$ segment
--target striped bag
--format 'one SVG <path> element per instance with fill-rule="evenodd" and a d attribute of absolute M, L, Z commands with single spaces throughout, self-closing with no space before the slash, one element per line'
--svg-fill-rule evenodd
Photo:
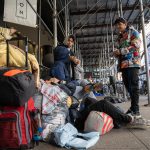
<path fill-rule="evenodd" d="M 85 122 L 84 129 L 85 132 L 93 132 L 95 131 L 100 133 L 100 135 L 103 135 L 108 132 L 114 127 L 113 123 L 113 119 L 109 116 L 103 112 L 91 111 Z"/>

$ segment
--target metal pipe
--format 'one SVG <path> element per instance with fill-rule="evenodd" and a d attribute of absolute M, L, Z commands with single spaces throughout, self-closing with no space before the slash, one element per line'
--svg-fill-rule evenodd
<path fill-rule="evenodd" d="M 142 29 L 143 43 L 145 55 L 145 62 L 146 72 L 147 80 L 148 94 L 148 103 L 150 106 L 150 87 L 149 72 L 149 63 L 148 54 L 147 43 L 145 29 L 145 27 L 144 20 L 145 22 L 144 18 L 143 3 L 143 2 L 144 1 L 140 0 L 140 4 L 141 18 Z"/>
<path fill-rule="evenodd" d="M 119 0 L 120 13 L 120 16 L 123 17 L 122 4 L 122 0 Z"/>
<path fill-rule="evenodd" d="M 66 7 L 67 1 L 68 0 L 65 0 L 65 7 L 66 5 L 65 10 L 65 35 L 67 38 L 68 33 L 67 29 L 68 31 L 68 20 L 67 22 L 68 17 L 67 14 L 68 16 L 67 9 L 67 5 Z"/>
<path fill-rule="evenodd" d="M 99 56 L 99 78 L 101 78 L 100 69 L 100 53 Z"/>
<path fill-rule="evenodd" d="M 67 21 L 68 25 L 67 28 L 68 26 L 67 31 L 68 36 L 69 35 L 70 27 L 70 18 L 69 9 L 67 7 L 68 16 Z"/>
<path fill-rule="evenodd" d="M 103 9 L 104 4 L 100 5 L 102 6 L 99 6 L 97 10 L 87 19 L 86 20 L 84 24 L 78 29 L 76 30 L 75 34 L 76 34 L 78 30 L 82 29 L 85 25 L 85 24 L 89 22 L 90 18 L 92 18 L 102 7 Z"/>
<path fill-rule="evenodd" d="M 62 24 L 60 17 L 58 15 L 58 24 L 61 30 L 63 35 L 65 36 L 65 30 Z M 47 0 L 47 2 L 49 5 L 51 9 L 52 11 L 53 9 L 54 5 L 49 2 L 51 1 Z"/>
<path fill-rule="evenodd" d="M 71 28 L 69 32 L 79 24 L 86 16 L 98 3 L 102 0 L 98 0 L 87 12 L 88 13 L 84 14 L 84 16 L 76 23 L 74 27 Z"/>
<path fill-rule="evenodd" d="M 109 28 L 108 30 L 108 23 L 107 25 L 107 43 L 108 55 L 110 54 L 110 46 L 109 41 L 108 32 Z M 108 65 L 110 69 L 110 60 L 108 56 L 107 55 L 108 59 Z"/>
<path fill-rule="evenodd" d="M 117 1 L 117 7 L 118 17 L 120 17 L 120 13 L 119 6 L 119 0 L 115 0 Z"/>
<path fill-rule="evenodd" d="M 65 8 L 69 6 L 68 5 L 73 1 L 71 0 L 69 2 L 64 5 L 66 6 L 62 8 L 57 14 L 57 16 L 65 9 L 67 9 Z"/>
<path fill-rule="evenodd" d="M 110 15 L 111 27 L 111 34 L 112 46 L 114 52 L 114 40 L 113 29 L 112 16 L 110 11 Z"/>
<path fill-rule="evenodd" d="M 50 31 L 48 27 L 45 23 L 41 17 L 37 12 L 29 1 L 30 0 L 26 0 L 29 5 L 33 11 L 34 11 L 37 16 L 41 21 L 41 22 L 43 25 L 47 30 L 52 37 L 53 37 L 53 33 Z"/>
<path fill-rule="evenodd" d="M 54 4 L 53 13 L 53 23 L 54 37 L 54 47 L 58 46 L 57 45 L 57 11 L 56 0 L 53 0 L 53 6 Z"/>
<path fill-rule="evenodd" d="M 37 59 L 39 63 L 40 65 L 41 63 L 41 21 L 42 20 L 38 19 L 38 55 Z M 41 17 L 41 0 L 39 0 L 39 14 Z"/>

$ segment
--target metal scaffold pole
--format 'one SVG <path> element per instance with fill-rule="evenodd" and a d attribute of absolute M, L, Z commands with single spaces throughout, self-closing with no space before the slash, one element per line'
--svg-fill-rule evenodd
<path fill-rule="evenodd" d="M 99 55 L 99 77 L 101 80 L 101 76 L 100 67 L 100 53 Z"/>
<path fill-rule="evenodd" d="M 41 63 L 41 37 L 40 39 L 41 35 L 41 21 L 42 20 L 38 19 L 38 48 L 37 59 L 39 63 L 40 65 Z M 37 8 L 39 8 L 38 12 L 39 10 L 39 15 L 41 18 L 41 0 L 37 1 L 39 2 L 39 7 Z"/>
<path fill-rule="evenodd" d="M 149 72 L 149 63 L 148 54 L 147 43 L 146 39 L 145 26 L 144 21 L 145 23 L 144 18 L 143 3 L 143 2 L 144 1 L 140 0 L 140 4 L 141 18 L 142 29 L 143 43 L 145 55 L 145 65 L 146 71 L 147 81 L 148 95 L 148 105 L 150 105 L 150 87 Z"/>
<path fill-rule="evenodd" d="M 54 5 L 53 12 L 53 23 L 54 37 L 54 47 L 58 46 L 57 45 L 57 11 L 56 0 L 53 0 L 53 7 Z"/>
<path fill-rule="evenodd" d="M 68 16 L 67 9 L 68 11 L 66 4 L 67 4 L 67 0 L 65 0 L 65 7 L 66 5 L 65 10 L 65 37 L 67 37 L 68 33 L 68 26 L 67 17 L 68 19 L 67 14 Z"/>
<path fill-rule="evenodd" d="M 123 17 L 122 4 L 122 0 L 119 0 L 120 13 L 120 17 Z"/>
<path fill-rule="evenodd" d="M 45 23 L 41 17 L 37 12 L 29 1 L 30 0 L 26 0 L 28 4 L 35 13 L 37 16 L 39 20 L 40 18 L 41 22 L 51 36 L 53 36 L 52 32 L 50 31 L 48 27 Z"/>
<path fill-rule="evenodd" d="M 110 70 L 110 61 L 109 57 L 110 51 L 110 46 L 109 41 L 108 32 L 109 28 L 108 30 L 108 24 L 107 27 L 107 49 L 108 55 L 107 53 L 108 61 L 108 65 Z"/>
<path fill-rule="evenodd" d="M 117 5 L 118 17 L 122 16 L 120 14 L 120 7 L 119 2 L 120 4 L 119 0 L 115 0 L 117 1 Z"/>

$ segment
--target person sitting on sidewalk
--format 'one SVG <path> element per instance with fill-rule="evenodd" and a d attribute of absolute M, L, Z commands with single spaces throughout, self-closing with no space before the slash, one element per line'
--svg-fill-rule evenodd
<path fill-rule="evenodd" d="M 50 71 L 50 76 L 54 77 L 62 81 L 69 82 L 72 80 L 74 80 L 74 66 L 80 63 L 80 60 L 76 58 L 72 50 L 71 49 L 74 44 L 75 40 L 75 37 L 72 35 L 71 35 L 67 37 L 66 38 L 63 44 L 57 46 L 54 50 L 54 65 Z"/>

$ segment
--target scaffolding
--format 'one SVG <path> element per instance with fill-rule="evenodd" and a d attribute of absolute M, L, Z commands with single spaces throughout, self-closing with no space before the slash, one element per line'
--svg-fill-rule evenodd
<path fill-rule="evenodd" d="M 64 36 L 65 37 L 71 34 L 77 35 L 76 42 L 74 46 L 74 51 L 77 56 L 82 62 L 83 66 L 90 66 L 91 72 L 95 71 L 99 73 L 98 78 L 102 78 L 104 81 L 107 77 L 107 74 L 116 76 L 117 73 L 116 68 L 116 62 L 112 55 L 110 57 L 110 53 L 114 51 L 116 44 L 115 40 L 116 38 L 116 32 L 113 28 L 113 24 L 116 17 L 116 12 L 118 17 L 124 17 L 126 12 L 129 10 L 132 10 L 126 19 L 132 23 L 132 24 L 136 24 L 136 27 L 139 28 L 139 23 L 138 19 L 141 18 L 140 28 L 142 29 L 143 41 L 144 50 L 145 54 L 145 63 L 147 75 L 148 99 L 148 104 L 150 104 L 150 95 L 149 90 L 150 92 L 149 70 L 149 66 L 148 62 L 149 62 L 145 31 L 145 19 L 148 15 L 150 8 L 150 2 L 148 1 L 144 5 L 142 0 L 136 0 L 131 8 L 129 0 L 127 0 L 125 5 L 123 0 L 116 0 L 116 3 L 112 2 L 111 9 L 109 0 L 105 0 L 107 1 L 105 3 L 100 0 L 97 0 L 97 2 L 91 6 L 86 8 L 90 8 L 91 9 L 76 11 L 71 11 L 70 5 L 74 2 L 74 4 L 76 0 L 65 0 L 64 2 L 56 0 L 47 0 L 48 5 L 49 5 L 53 12 L 53 33 L 49 28 L 43 20 L 41 16 L 41 0 L 38 0 L 39 4 L 39 12 L 36 12 L 33 7 L 28 0 L 26 0 L 27 2 L 36 14 L 39 20 L 38 23 L 39 30 L 38 31 L 38 43 L 39 47 L 38 52 L 38 58 L 40 61 L 40 31 L 41 23 L 45 27 L 49 34 L 53 37 L 54 41 L 54 47 L 56 47 L 58 43 L 58 33 L 57 24 L 58 24 Z M 96 19 L 98 13 L 104 13 L 104 20 L 102 24 L 95 24 L 93 25 L 89 23 L 96 15 Z M 89 34 L 88 28 L 95 28 L 96 33 L 97 32 L 96 28 L 101 28 L 102 31 L 105 30 L 105 33 L 93 34 Z M 100 37 L 98 41 L 94 41 L 90 44 L 90 40 L 86 43 L 83 39 L 90 39 L 90 37 Z M 134 19 L 130 20 L 135 11 L 139 10 L 137 14 Z M 60 15 L 62 12 L 64 15 L 64 23 L 61 22 Z M 61 3 L 62 8 L 58 11 L 57 7 L 57 3 Z M 79 16 L 77 15 L 83 16 L 78 19 L 74 20 L 71 16 Z M 99 42 L 99 46 L 90 47 L 90 45 L 94 45 L 98 45 Z M 79 33 L 86 32 L 86 34 L 79 35 Z M 83 45 L 88 45 L 87 47 L 81 46 Z M 95 49 L 94 53 L 91 52 Z M 92 49 L 89 52 L 88 49 Z M 109 69 L 113 67 L 114 65 L 113 69 Z M 94 60 L 98 60 L 97 62 Z M 95 69 L 93 68 L 95 65 Z M 88 6 L 88 0 L 87 1 Z M 112 57 L 112 59 L 109 58 Z"/>

